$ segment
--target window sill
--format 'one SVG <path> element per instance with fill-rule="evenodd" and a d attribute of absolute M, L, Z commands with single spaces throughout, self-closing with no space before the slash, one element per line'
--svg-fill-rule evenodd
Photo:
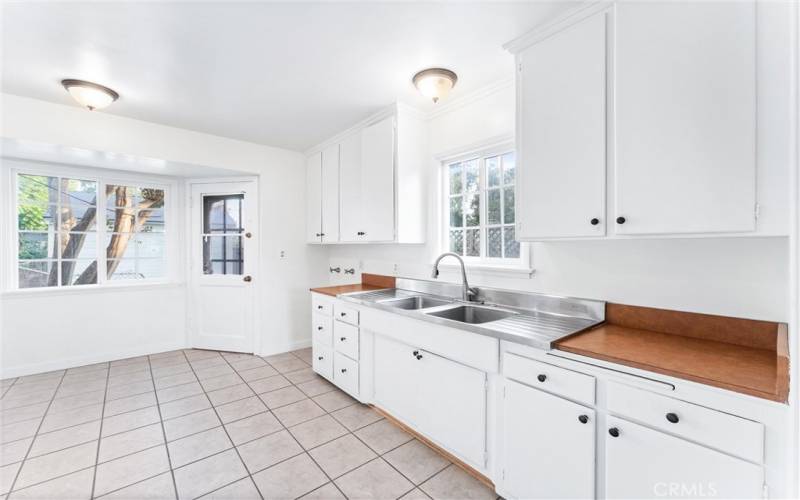
<path fill-rule="evenodd" d="M 477 263 L 465 262 L 467 272 L 474 274 L 493 276 L 498 276 L 511 278 L 528 279 L 532 277 L 535 273 L 535 269 L 529 267 L 496 265 L 484 263 Z M 448 263 L 439 265 L 440 270 L 446 272 L 460 272 L 460 266 Z"/>
<path fill-rule="evenodd" d="M 0 293 L 0 298 L 5 300 L 22 299 L 28 299 L 36 297 L 45 297 L 81 294 L 128 292 L 153 290 L 163 289 L 178 288 L 185 286 L 179 282 L 158 282 L 152 281 L 146 282 L 125 284 L 99 285 L 87 285 L 63 287 L 48 287 L 11 290 Z"/>

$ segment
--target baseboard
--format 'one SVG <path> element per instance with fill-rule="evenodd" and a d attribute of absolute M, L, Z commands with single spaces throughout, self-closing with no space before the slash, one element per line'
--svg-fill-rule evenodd
<path fill-rule="evenodd" d="M 266 349 L 258 355 L 263 356 L 268 356 L 306 348 L 311 347 L 312 343 L 311 338 L 304 340 L 288 343 L 278 347 L 273 347 Z"/>
<path fill-rule="evenodd" d="M 167 343 L 147 345 L 125 350 L 100 353 L 93 353 L 89 355 L 70 358 L 49 362 L 31 364 L 14 367 L 3 366 L 0 370 L 0 379 L 12 378 L 64 369 L 134 357 L 187 348 L 184 342 L 171 342 Z"/>

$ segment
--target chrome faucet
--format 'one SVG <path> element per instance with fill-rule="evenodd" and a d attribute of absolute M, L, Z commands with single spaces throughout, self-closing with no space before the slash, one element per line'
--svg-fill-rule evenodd
<path fill-rule="evenodd" d="M 478 293 L 476 289 L 469 287 L 465 269 L 465 265 L 461 256 L 451 252 L 447 252 L 440 255 L 436 260 L 433 266 L 432 278 L 437 279 L 439 275 L 438 265 L 443 258 L 449 256 L 455 257 L 459 262 L 461 267 L 463 286 L 462 299 L 465 301 L 472 301 L 474 297 L 476 297 Z"/>

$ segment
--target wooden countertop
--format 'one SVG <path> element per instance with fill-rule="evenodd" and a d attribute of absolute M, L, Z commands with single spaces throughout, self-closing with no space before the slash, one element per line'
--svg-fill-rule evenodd
<path fill-rule="evenodd" d="M 362 273 L 362 283 L 343 285 L 313 288 L 309 291 L 336 297 L 338 294 L 371 291 L 395 287 L 395 278 L 386 276 Z"/>
<path fill-rule="evenodd" d="M 612 304 L 607 304 L 606 323 L 556 342 L 557 349 L 569 352 L 705 384 L 741 393 L 781 402 L 787 401 L 789 384 L 787 331 L 785 324 L 774 323 Z"/>

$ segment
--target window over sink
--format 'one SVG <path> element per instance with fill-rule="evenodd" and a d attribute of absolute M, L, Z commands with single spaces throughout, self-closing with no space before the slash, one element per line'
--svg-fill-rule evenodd
<path fill-rule="evenodd" d="M 442 162 L 444 193 L 442 249 L 463 256 L 467 262 L 506 267 L 522 267 L 528 264 L 528 247 L 516 240 L 515 225 L 516 156 L 512 146 L 508 146 L 489 149 L 449 159 Z"/>

